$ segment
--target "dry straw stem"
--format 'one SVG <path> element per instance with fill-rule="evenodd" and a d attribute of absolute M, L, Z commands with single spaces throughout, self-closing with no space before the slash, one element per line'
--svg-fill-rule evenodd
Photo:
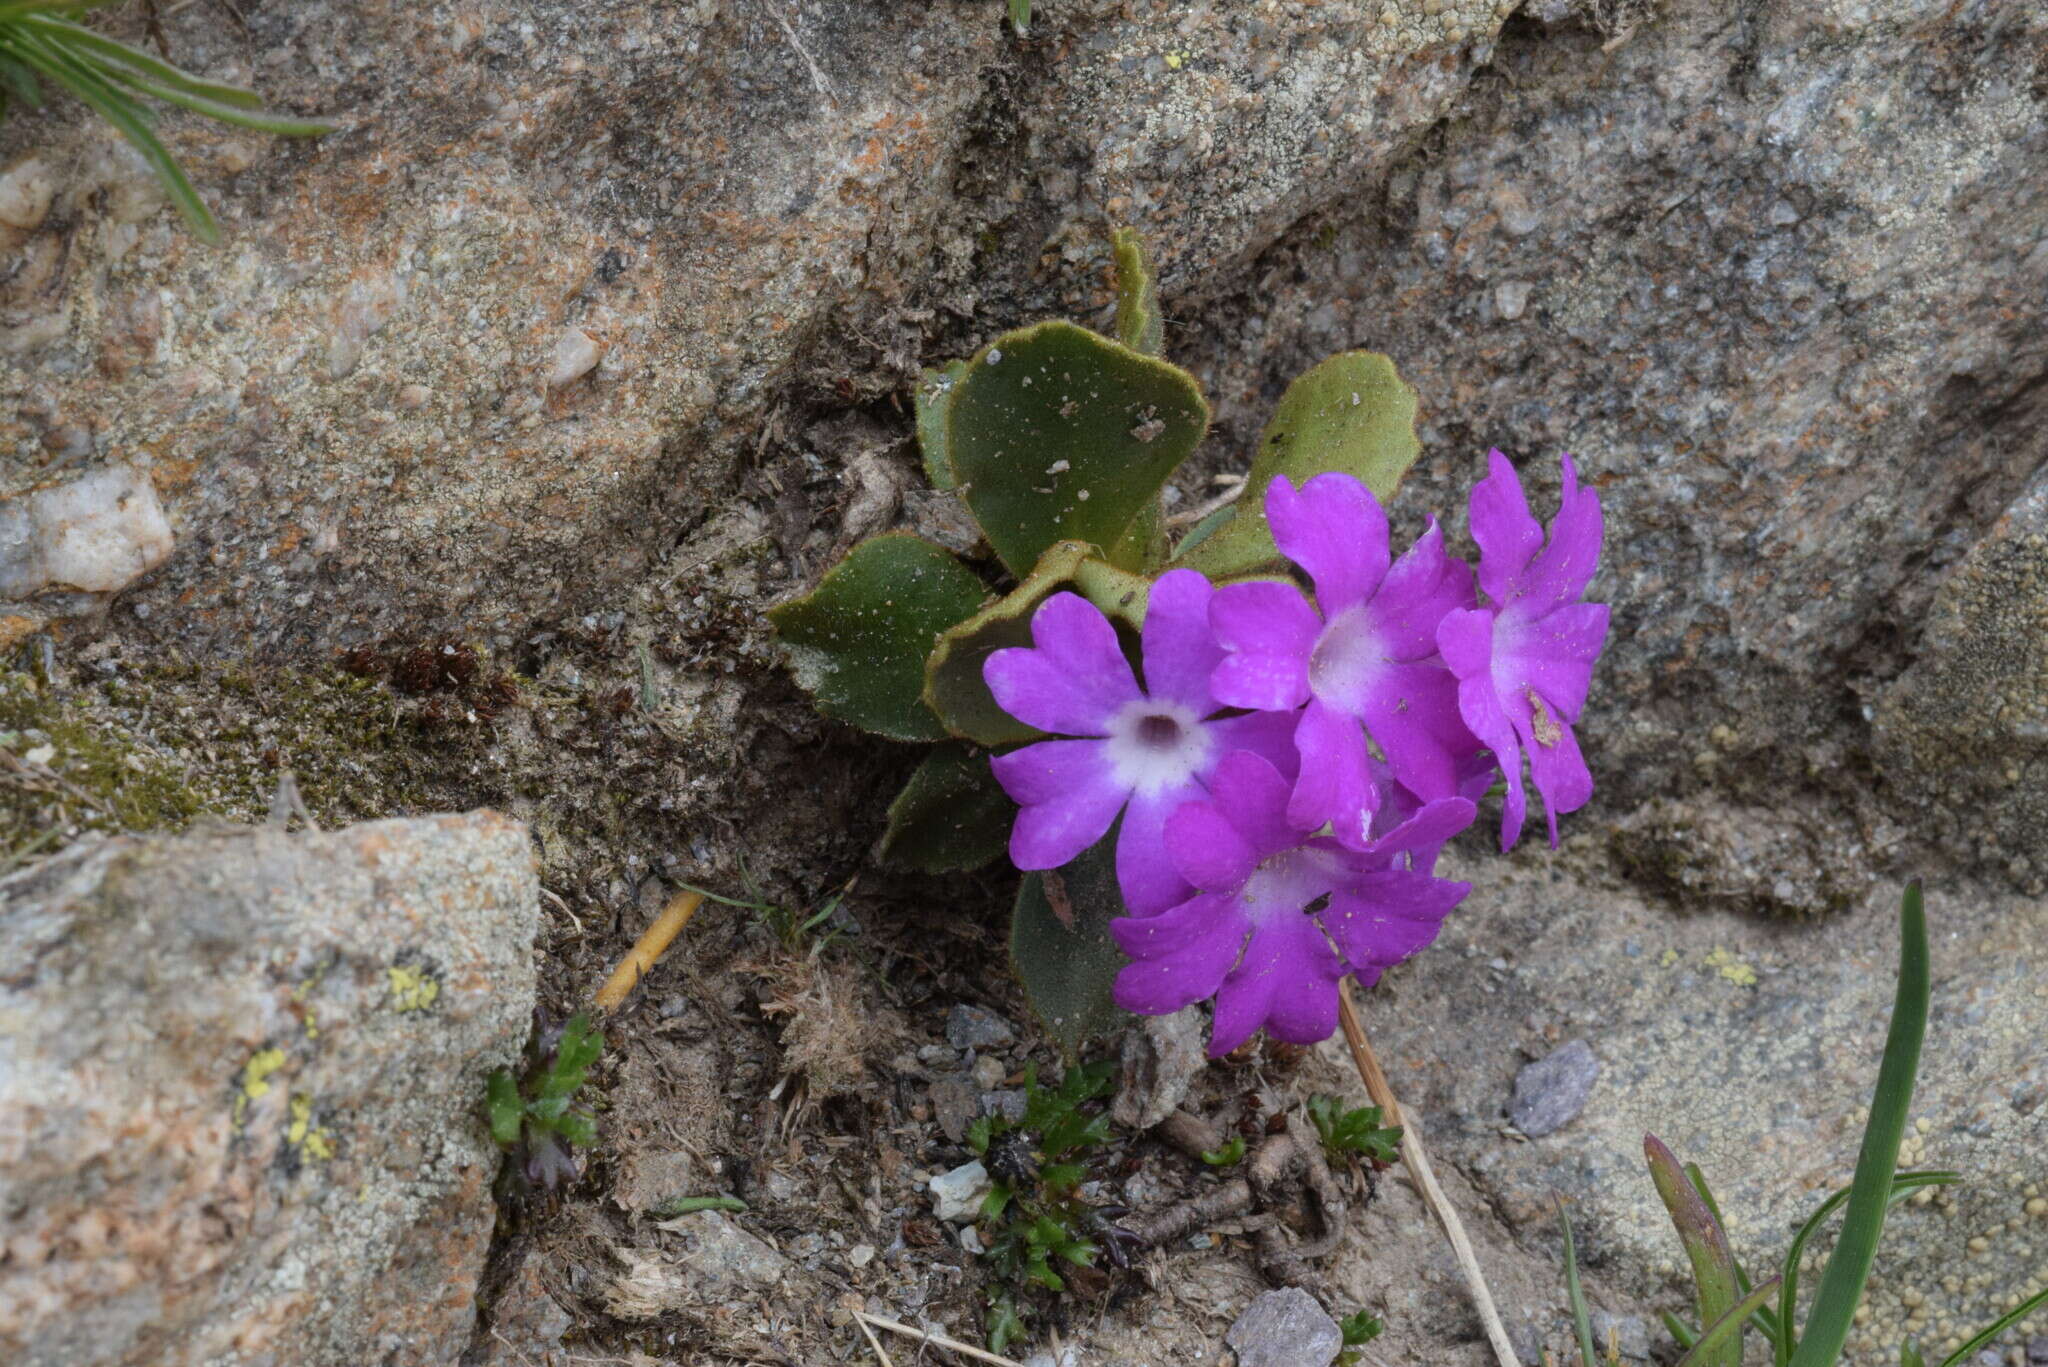
<path fill-rule="evenodd" d="M 871 1325 L 972 1359 L 999 1367 L 1023 1367 L 1016 1360 L 998 1355 L 948 1337 L 895 1321 L 857 1311 L 855 1317 L 866 1325 Z"/>
<path fill-rule="evenodd" d="M 595 1006 L 607 1013 L 616 1010 L 625 998 L 653 966 L 695 914 L 704 899 L 704 894 L 685 890 L 672 898 L 657 918 L 639 938 L 595 996 Z"/>
<path fill-rule="evenodd" d="M 1381 1108 L 1385 1122 L 1402 1128 L 1401 1154 L 1411 1178 L 1443 1227 L 1467 1282 L 1468 1291 L 1502 1367 L 1519 1367 L 1519 1360 L 1511 1345 L 1461 1220 L 1436 1180 L 1420 1136 L 1414 1115 L 1403 1113 L 1364 1034 L 1350 991 L 1350 981 L 1347 977 L 1339 982 L 1340 1020 L 1358 1072 L 1373 1102 Z"/>

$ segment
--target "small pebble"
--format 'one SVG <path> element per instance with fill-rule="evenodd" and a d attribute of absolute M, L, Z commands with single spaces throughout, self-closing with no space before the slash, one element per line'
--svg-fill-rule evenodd
<path fill-rule="evenodd" d="M 1517 1076 L 1509 1109 L 1510 1118 L 1522 1133 L 1534 1139 L 1550 1134 L 1570 1123 L 1583 1109 L 1600 1074 L 1600 1063 L 1584 1040 L 1572 1040 L 1538 1061 L 1525 1066 Z"/>
<path fill-rule="evenodd" d="M 1238 1367 L 1329 1367 L 1343 1346 L 1341 1329 L 1312 1296 L 1299 1288 L 1290 1287 L 1266 1292 L 1254 1299 L 1225 1334 L 1225 1342 L 1237 1352 Z"/>
<path fill-rule="evenodd" d="M 566 328 L 557 338 L 547 382 L 549 388 L 558 388 L 574 382 L 595 367 L 603 352 L 598 342 L 579 328 Z"/>
<path fill-rule="evenodd" d="M 961 1003 L 953 1007 L 946 1024 L 946 1035 L 949 1044 L 956 1050 L 993 1048 L 1011 1043 L 1015 1037 L 1012 1027 L 1000 1016 L 982 1007 Z"/>

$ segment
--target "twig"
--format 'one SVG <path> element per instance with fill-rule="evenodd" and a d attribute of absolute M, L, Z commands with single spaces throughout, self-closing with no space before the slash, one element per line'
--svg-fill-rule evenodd
<path fill-rule="evenodd" d="M 602 1012 L 614 1011 L 652 967 L 694 915 L 704 899 L 703 894 L 693 891 L 682 891 L 672 898 L 657 918 L 639 938 L 596 995 L 595 1004 Z"/>
<path fill-rule="evenodd" d="M 1163 524 L 1170 528 L 1196 523 L 1213 513 L 1235 502 L 1242 494 L 1247 486 L 1246 481 L 1239 477 L 1236 483 L 1220 494 L 1196 508 L 1169 515 Z"/>
<path fill-rule="evenodd" d="M 1000 1356 L 933 1332 L 854 1310 L 856 1318 L 867 1324 L 975 1359 L 999 1367 L 1023 1367 L 1016 1360 Z"/>
<path fill-rule="evenodd" d="M 881 1367 L 894 1367 L 892 1360 L 872 1331 L 863 1315 L 857 1312 L 854 1317 L 857 1325 L 878 1358 Z"/>
<path fill-rule="evenodd" d="M 1414 1114 L 1405 1117 L 1365 1036 L 1350 991 L 1349 978 L 1339 982 L 1340 1021 L 1359 1074 L 1373 1102 L 1380 1107 L 1387 1122 L 1402 1128 L 1401 1152 L 1406 1168 L 1444 1229 L 1464 1275 L 1473 1304 L 1502 1367 L 1520 1367 L 1460 1218 L 1437 1182 L 1421 1140 Z"/>

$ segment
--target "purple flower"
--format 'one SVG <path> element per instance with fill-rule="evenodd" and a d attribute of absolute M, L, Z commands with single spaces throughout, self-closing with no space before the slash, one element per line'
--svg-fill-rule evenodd
<path fill-rule="evenodd" d="M 1547 546 L 1511 463 L 1497 450 L 1490 452 L 1490 475 L 1473 487 L 1470 497 L 1471 530 L 1481 552 L 1478 576 L 1489 605 L 1448 612 L 1436 630 L 1436 640 L 1458 683 L 1458 705 L 1466 726 L 1492 751 L 1507 783 L 1502 832 L 1503 851 L 1517 841 L 1527 812 L 1521 758 L 1526 751 L 1533 780 L 1544 801 L 1552 846 L 1558 843 L 1557 816 L 1585 805 L 1593 785 L 1574 733 L 1610 619 L 1607 605 L 1577 602 L 1597 568 L 1604 529 L 1597 491 L 1580 488 L 1570 456 L 1563 457 L 1563 490 Z"/>
<path fill-rule="evenodd" d="M 1219 645 L 1227 652 L 1210 681 L 1217 699 L 1235 707 L 1302 710 L 1295 735 L 1302 773 L 1289 804 L 1290 820 L 1304 830 L 1330 823 L 1339 839 L 1356 846 L 1369 841 L 1382 787 L 1372 778 L 1368 737 L 1384 756 L 1396 780 L 1425 802 L 1457 794 L 1465 760 L 1480 748 L 1459 716 L 1457 682 L 1439 659 L 1435 628 L 1447 612 L 1473 605 L 1470 568 L 1445 552 L 1441 529 L 1434 523 L 1399 560 L 1391 562 L 1386 514 L 1370 491 L 1354 477 L 1331 471 L 1308 480 L 1298 492 L 1284 476 L 1272 480 L 1265 506 L 1276 544 L 1315 584 L 1316 608 L 1291 584 L 1259 582 L 1227 586 L 1215 592 L 1209 615 Z"/>
<path fill-rule="evenodd" d="M 1009 853 L 1020 870 L 1048 869 L 1064 865 L 1103 837 L 1122 812 L 1115 863 L 1126 906 L 1140 915 L 1172 907 L 1191 891 L 1165 853 L 1162 827 L 1177 807 L 1206 795 L 1203 782 L 1228 750 L 1254 749 L 1292 770 L 1291 718 L 1257 714 L 1222 718 L 1208 681 L 1222 654 L 1209 633 L 1210 583 L 1196 571 L 1178 569 L 1161 577 L 1152 587 L 1141 637 L 1145 687 L 1141 689 L 1109 620 L 1093 605 L 1071 592 L 1052 595 L 1034 612 L 1030 626 L 1034 647 L 995 650 L 984 663 L 984 679 L 1002 708 L 1028 725 L 1077 739 L 1041 741 L 992 759 L 996 778 L 1021 808 L 1012 831 Z"/>
<path fill-rule="evenodd" d="M 1263 1027 L 1280 1040 L 1307 1044 L 1327 1037 L 1337 1025 L 1337 982 L 1348 971 L 1367 984 L 1432 941 L 1445 914 L 1466 894 L 1470 885 L 1437 879 L 1412 867 L 1412 850 L 1441 843 L 1471 822 L 1475 808 L 1462 797 L 1435 800 L 1364 849 L 1350 849 L 1327 837 L 1303 837 L 1288 815 L 1292 785 L 1270 762 L 1248 751 L 1236 751 L 1219 763 L 1206 799 L 1185 803 L 1165 824 L 1165 847 L 1180 875 L 1199 891 L 1161 914 L 1115 919 L 1110 932 L 1133 961 L 1119 973 L 1113 993 L 1121 1007 L 1143 1014 L 1166 1014 L 1213 995 L 1216 1003 L 1209 1055 L 1220 1058 Z"/>

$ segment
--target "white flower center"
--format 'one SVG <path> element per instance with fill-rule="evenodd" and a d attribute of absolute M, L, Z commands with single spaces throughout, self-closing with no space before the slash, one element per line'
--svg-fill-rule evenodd
<path fill-rule="evenodd" d="M 1311 846 L 1301 846 L 1280 851 L 1266 858 L 1247 880 L 1240 895 L 1241 903 L 1253 925 L 1263 925 L 1277 915 L 1300 913 L 1325 896 L 1339 880 L 1340 875 L 1327 854 Z"/>
<path fill-rule="evenodd" d="M 1389 662 L 1369 612 L 1365 605 L 1354 605 L 1329 620 L 1311 652 L 1307 671 L 1312 692 L 1321 700 L 1355 714 L 1363 700 L 1367 698 Z"/>
<path fill-rule="evenodd" d="M 1188 784 L 1206 767 L 1216 745 L 1213 737 L 1193 709 L 1167 700 L 1137 699 L 1120 710 L 1108 725 L 1107 752 L 1114 775 L 1138 796 L 1148 796 Z"/>

